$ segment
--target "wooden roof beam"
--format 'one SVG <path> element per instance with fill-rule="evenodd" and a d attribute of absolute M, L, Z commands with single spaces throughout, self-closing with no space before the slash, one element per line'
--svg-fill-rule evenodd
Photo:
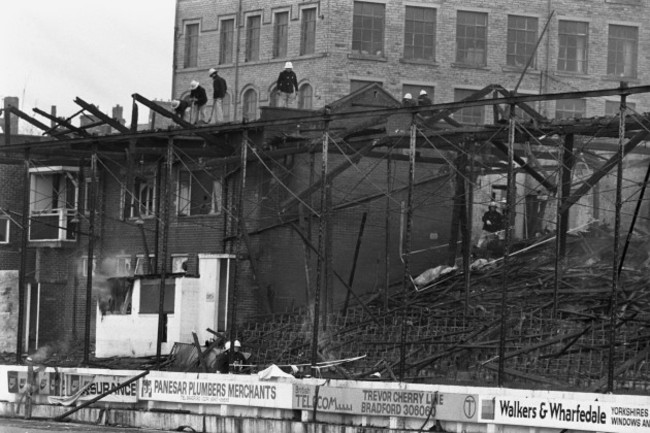
<path fill-rule="evenodd" d="M 74 101 L 74 102 L 93 115 L 119 132 L 124 133 L 130 133 L 130 129 L 123 125 L 118 121 L 110 117 L 98 109 L 95 105 L 88 103 L 80 98 L 78 96 Z"/>
<path fill-rule="evenodd" d="M 49 119 L 66 128 L 71 132 L 73 132 L 84 137 L 90 137 L 90 134 L 88 132 L 73 125 L 68 121 L 64 119 L 59 118 L 46 112 L 35 107 L 33 111 Z"/>
<path fill-rule="evenodd" d="M 21 119 L 42 130 L 52 136 L 60 140 L 65 139 L 52 132 L 48 132 L 51 128 L 20 110 L 16 107 L 9 105 L 6 110 L 7 111 L 17 116 Z"/>

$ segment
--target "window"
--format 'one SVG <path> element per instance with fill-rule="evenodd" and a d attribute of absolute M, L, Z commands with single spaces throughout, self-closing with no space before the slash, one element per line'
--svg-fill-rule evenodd
<path fill-rule="evenodd" d="M 275 14 L 273 49 L 273 58 L 283 58 L 287 56 L 288 30 L 289 15 L 288 12 L 280 12 Z"/>
<path fill-rule="evenodd" d="M 92 178 L 87 176 L 84 180 L 83 191 L 82 208 L 84 215 L 90 215 L 90 194 L 92 186 Z M 96 179 L 96 187 L 97 185 L 96 192 L 97 196 L 96 197 L 96 203 L 98 203 L 102 200 L 99 197 L 100 192 L 99 183 L 99 179 Z"/>
<path fill-rule="evenodd" d="M 243 116 L 249 121 L 257 119 L 257 100 L 258 100 L 256 91 L 252 89 L 248 89 L 243 96 Z"/>
<path fill-rule="evenodd" d="M 377 56 L 383 56 L 384 52 L 384 38 L 385 8 L 384 4 L 362 2 L 354 1 L 352 45 L 352 52 L 359 54 Z"/>
<path fill-rule="evenodd" d="M 555 119 L 562 119 L 583 118 L 586 113 L 586 100 L 582 99 L 569 99 L 565 100 L 557 100 L 556 104 Z"/>
<path fill-rule="evenodd" d="M 245 60 L 246 62 L 259 60 L 260 30 L 261 26 L 261 16 L 251 16 L 247 18 L 246 39 L 246 56 Z"/>
<path fill-rule="evenodd" d="M 457 43 L 456 62 L 460 64 L 474 66 L 486 66 L 487 62 L 486 50 L 487 44 L 487 19 L 488 15 L 484 13 L 458 11 L 457 18 L 456 41 Z"/>
<path fill-rule="evenodd" d="M 188 268 L 188 259 L 189 259 L 188 255 L 174 254 L 176 255 L 172 255 L 172 273 L 186 273 Z"/>
<path fill-rule="evenodd" d="M 609 25 L 609 32 L 607 70 L 607 74 L 619 77 L 628 77 L 635 78 L 637 75 L 637 58 L 638 36 L 638 28 L 634 27 L 615 25 Z"/>
<path fill-rule="evenodd" d="M 315 54 L 316 25 L 316 8 L 311 8 L 302 10 L 301 34 L 300 55 Z"/>
<path fill-rule="evenodd" d="M 185 43 L 184 64 L 184 68 L 197 67 L 198 63 L 198 49 L 199 27 L 199 23 L 193 24 L 187 24 L 185 27 Z"/>
<path fill-rule="evenodd" d="M 227 92 L 222 101 L 223 118 L 224 122 L 227 122 L 231 120 L 231 95 Z"/>
<path fill-rule="evenodd" d="M 159 314 L 160 300 L 161 285 L 160 279 L 144 279 L 140 281 L 140 314 Z M 169 279 L 165 281 L 164 288 L 163 313 L 170 314 L 174 313 L 175 295 L 175 283 L 173 279 Z M 166 336 L 161 339 L 166 342 Z"/>
<path fill-rule="evenodd" d="M 476 106 L 474 107 L 470 107 L 464 108 L 453 113 L 453 118 L 459 122 L 469 124 L 483 124 L 484 120 L 485 106 Z M 459 89 L 455 89 L 454 94 L 454 101 L 460 101 L 464 100 L 475 94 L 476 90 Z"/>
<path fill-rule="evenodd" d="M 30 218 L 29 239 L 33 241 L 49 241 L 74 240 L 76 236 L 75 221 L 78 217 L 79 186 L 77 168 L 67 167 L 45 167 L 30 169 Z"/>
<path fill-rule="evenodd" d="M 415 101 L 420 94 L 421 90 L 427 91 L 427 94 L 432 101 L 434 100 L 434 90 L 435 90 L 433 86 L 418 85 L 408 84 L 403 84 L 402 89 L 402 94 L 399 99 L 401 99 L 406 93 L 410 93 Z"/>
<path fill-rule="evenodd" d="M 517 67 L 523 68 L 533 54 L 537 43 L 538 23 L 538 18 L 521 16 L 509 15 L 508 20 L 507 47 L 507 65 Z M 534 57 L 529 67 L 535 68 L 535 59 Z"/>
<path fill-rule="evenodd" d="M 1 216 L 0 219 L 0 244 L 5 244 L 9 243 L 9 237 L 10 221 L 7 217 Z"/>
<path fill-rule="evenodd" d="M 116 276 L 131 276 L 131 256 L 116 256 Z"/>
<path fill-rule="evenodd" d="M 298 108 L 303 109 L 312 109 L 313 103 L 313 89 L 311 85 L 307 84 L 304 84 L 300 86 L 298 94 Z"/>
<path fill-rule="evenodd" d="M 178 207 L 178 216 L 204 215 L 217 214 L 221 212 L 222 196 L 222 184 L 220 179 L 216 179 L 213 175 L 205 171 L 197 171 L 191 172 L 183 169 L 179 174 Z"/>
<path fill-rule="evenodd" d="M 405 12 L 404 59 L 411 59 L 434 60 L 435 56 L 436 9 L 431 8 L 415 7 L 407 6 Z"/>
<path fill-rule="evenodd" d="M 83 277 L 87 277 L 88 275 L 88 256 L 84 256 L 82 259 L 81 264 L 81 273 Z M 92 274 L 94 277 L 97 273 L 97 261 L 96 257 L 93 257 L 92 268 Z"/>
<path fill-rule="evenodd" d="M 354 80 L 350 80 L 350 93 L 354 92 L 371 84 L 378 84 L 383 87 L 383 83 L 379 81 Z"/>
<path fill-rule="evenodd" d="M 156 182 L 156 178 L 155 173 L 143 173 L 135 177 L 133 192 L 124 190 L 124 218 L 139 218 L 153 217 L 155 214 L 156 196 L 155 198 Z"/>
<path fill-rule="evenodd" d="M 219 64 L 228 64 L 233 63 L 233 54 L 234 30 L 234 19 L 229 19 L 221 21 L 220 40 L 220 49 Z"/>
<path fill-rule="evenodd" d="M 620 112 L 620 101 L 605 101 L 605 116 L 617 116 Z M 626 102 L 626 108 L 631 110 L 635 110 L 636 104 L 631 102 Z M 630 114 L 628 111 L 626 114 Z"/>
<path fill-rule="evenodd" d="M 587 54 L 588 40 L 588 23 L 569 21 L 559 21 L 559 43 L 558 66 L 558 71 L 571 72 L 587 74 L 587 62 L 588 58 Z"/>
<path fill-rule="evenodd" d="M 154 269 L 154 261 L 155 255 L 150 253 L 148 260 L 146 260 L 144 255 L 136 255 L 136 265 L 134 273 L 136 275 L 145 275 L 153 273 L 157 270 Z"/>

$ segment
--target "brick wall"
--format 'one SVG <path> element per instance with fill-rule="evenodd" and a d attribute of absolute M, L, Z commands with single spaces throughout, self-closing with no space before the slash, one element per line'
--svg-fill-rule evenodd
<path fill-rule="evenodd" d="M 241 47 L 238 82 L 239 92 L 249 87 L 258 90 L 260 107 L 269 104 L 268 92 L 286 60 L 291 60 L 300 82 L 310 82 L 314 89 L 314 108 L 319 108 L 349 93 L 350 79 L 381 81 L 386 89 L 400 99 L 403 84 L 434 86 L 435 90 L 434 102 L 453 102 L 455 88 L 478 89 L 490 84 L 500 84 L 509 89 L 513 89 L 523 71 L 505 66 L 508 14 L 538 17 L 538 33 L 542 31 L 549 14 L 548 2 L 496 1 L 473 0 L 432 2 L 375 1 L 386 4 L 386 19 L 384 45 L 385 59 L 361 60 L 350 55 L 351 50 L 353 2 L 340 0 L 313 2 L 243 0 L 244 18 L 250 14 L 262 14 L 262 23 L 259 61 L 244 63 L 245 27 L 241 29 Z M 646 4 L 626 5 L 601 1 L 566 0 L 551 2 L 555 14 L 537 52 L 536 67 L 529 69 L 518 90 L 525 93 L 549 93 L 618 87 L 620 78 L 607 76 L 606 71 L 609 24 L 620 24 L 639 27 L 638 79 L 628 80 L 632 86 L 648 82 L 648 59 L 642 54 L 650 43 L 650 31 L 643 27 L 650 9 Z M 200 79 L 211 92 L 211 84 L 207 74 L 208 68 L 217 66 L 219 53 L 219 18 L 233 18 L 237 13 L 238 0 L 182 0 L 178 2 L 176 61 L 174 95 L 178 96 L 187 89 L 191 79 Z M 424 64 L 403 60 L 405 5 L 413 6 L 419 5 L 437 8 L 435 63 Z M 455 64 L 456 36 L 456 16 L 459 11 L 488 12 L 488 28 L 487 67 L 469 68 Z M 583 75 L 557 72 L 558 34 L 558 20 L 564 19 L 589 22 L 588 72 Z M 315 4 L 318 8 L 316 54 L 299 57 L 300 26 L 299 9 Z M 272 59 L 273 13 L 282 8 L 290 9 L 288 56 L 281 59 Z M 183 68 L 184 42 L 184 24 L 188 22 L 201 22 L 197 68 Z M 220 74 L 228 81 L 231 94 L 235 89 L 235 63 L 219 66 Z M 605 98 L 588 100 L 587 116 L 604 115 Z M 647 94 L 631 97 L 639 111 L 645 111 L 650 104 Z M 550 117 L 554 117 L 554 101 L 538 108 Z"/>

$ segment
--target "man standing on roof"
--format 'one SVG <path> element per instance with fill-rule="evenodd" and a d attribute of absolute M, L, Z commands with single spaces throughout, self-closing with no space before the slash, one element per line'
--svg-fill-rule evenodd
<path fill-rule="evenodd" d="M 403 97 L 402 102 L 402 106 L 405 107 L 410 107 L 415 106 L 412 96 L 410 93 L 406 93 Z"/>
<path fill-rule="evenodd" d="M 284 69 L 279 75 L 276 85 L 277 89 L 280 93 L 282 103 L 284 107 L 288 107 L 293 104 L 298 88 L 297 76 L 293 70 L 292 62 L 285 62 Z"/>
<path fill-rule="evenodd" d="M 213 106 L 212 111 L 209 122 L 210 123 L 214 124 L 223 122 L 223 106 L 222 108 L 223 98 L 225 97 L 227 89 L 227 84 L 224 78 L 218 75 L 218 71 L 214 68 L 209 69 L 209 74 L 213 81 Z"/>
<path fill-rule="evenodd" d="M 417 102 L 418 102 L 417 106 L 429 106 L 433 104 L 432 101 L 428 95 L 426 90 L 422 89 L 421 90 L 419 94 Z M 430 111 L 424 111 L 419 113 L 423 116 L 429 116 L 433 113 Z"/>
<path fill-rule="evenodd" d="M 189 106 L 188 102 L 185 100 L 172 100 L 171 104 L 171 108 L 174 110 L 174 114 L 175 114 L 182 119 L 185 120 L 184 117 L 186 111 Z"/>
<path fill-rule="evenodd" d="M 190 98 L 192 102 L 192 117 L 191 122 L 195 125 L 199 123 L 206 123 L 206 115 L 205 111 L 207 100 L 208 100 L 206 91 L 200 84 L 197 80 L 192 80 L 190 84 Z"/>

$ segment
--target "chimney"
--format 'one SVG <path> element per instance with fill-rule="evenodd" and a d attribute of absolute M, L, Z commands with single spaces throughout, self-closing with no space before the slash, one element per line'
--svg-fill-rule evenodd
<path fill-rule="evenodd" d="M 6 119 L 10 119 L 8 125 L 10 134 L 14 135 L 19 133 L 18 126 L 19 128 L 19 118 L 16 116 L 4 111 L 3 114 L 5 120 L 2 125 L 3 131 L 6 133 L 5 129 L 7 124 Z M 12 106 L 19 109 L 19 97 L 4 97 L 4 109 L 8 109 L 8 106 Z"/>
<path fill-rule="evenodd" d="M 52 104 L 50 114 L 54 117 L 56 117 L 57 112 L 57 108 L 54 104 L 53 106 Z M 55 128 L 57 125 L 57 123 L 53 120 L 50 121 L 51 125 L 50 124 L 51 128 Z"/>
<path fill-rule="evenodd" d="M 125 125 L 125 120 L 123 117 L 123 108 L 122 106 L 118 104 L 119 105 L 114 106 L 112 110 L 112 117 L 120 123 Z"/>

